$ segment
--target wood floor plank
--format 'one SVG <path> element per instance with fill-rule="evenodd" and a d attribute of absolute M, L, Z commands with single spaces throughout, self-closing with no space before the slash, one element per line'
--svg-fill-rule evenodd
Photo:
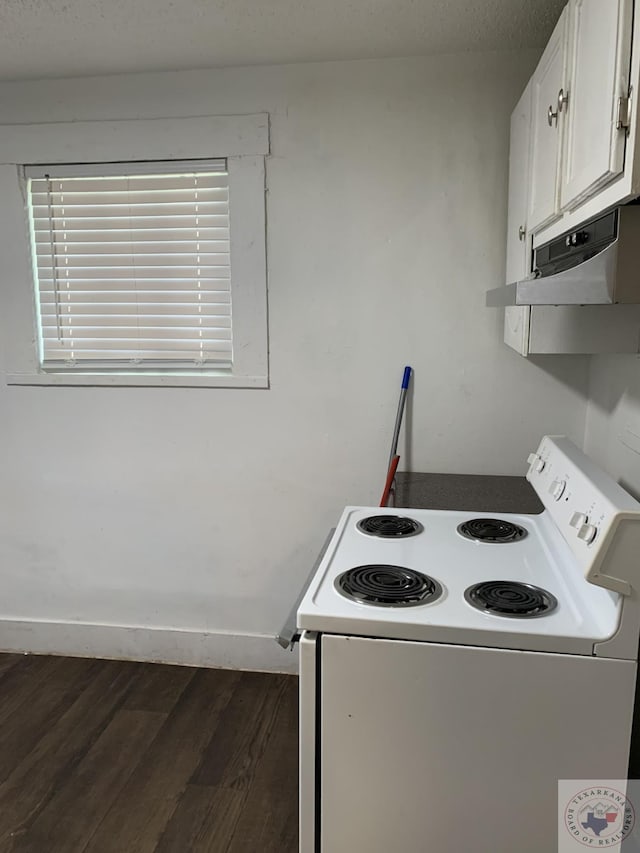
<path fill-rule="evenodd" d="M 154 853 L 224 853 L 229 845 L 236 825 L 242 813 L 246 795 L 244 791 L 204 786 L 189 785 L 182 796 L 178 806 L 159 841 Z"/>
<path fill-rule="evenodd" d="M 114 802 L 86 849 L 86 853 L 153 853 L 214 730 L 220 715 L 228 703 L 239 680 L 239 673 L 222 670 L 198 670 L 142 760 Z"/>
<path fill-rule="evenodd" d="M 11 669 L 24 658 L 25 655 L 9 653 L 0 654 L 0 679 Z"/>
<path fill-rule="evenodd" d="M 166 713 L 170 712 L 198 669 L 171 665 L 155 664 L 146 667 L 140 679 L 127 698 L 124 708 L 128 710 L 140 710 Z"/>
<path fill-rule="evenodd" d="M 190 782 L 196 785 L 209 785 L 215 787 L 230 787 L 242 790 L 249 786 L 256 764 L 262 753 L 274 722 L 280 700 L 287 683 L 287 676 L 275 676 L 269 674 L 244 672 L 231 700 L 225 709 L 220 722 Z"/>
<path fill-rule="evenodd" d="M 22 832 L 44 807 L 62 778 L 66 777 L 78 761 L 90 748 L 123 700 L 139 665 L 119 662 L 104 662 L 94 679 L 51 729 L 45 732 L 37 744 L 0 787 L 0 814 L 2 818 L 2 832 L 0 840 L 4 843 L 16 833 Z"/>
<path fill-rule="evenodd" d="M 39 815 L 23 834 L 15 836 L 10 850 L 14 853 L 67 853 L 84 850 L 102 819 L 134 770 L 166 718 L 165 714 L 154 712 L 122 710 L 116 713 L 111 721 L 68 779 L 64 781 Z"/>
<path fill-rule="evenodd" d="M 20 656 L 5 664 L 0 654 L 0 781 L 0 842 L 0 853 L 295 853 L 297 846 L 297 679 L 289 676 L 192 669 L 126 662 Z"/>
<path fill-rule="evenodd" d="M 40 681 L 53 671 L 61 667 L 66 659 L 54 657 L 27 655 L 11 667 L 0 683 L 0 728 L 4 725 L 9 718 L 16 714 L 19 708 L 25 701 L 38 692 Z"/>
<path fill-rule="evenodd" d="M 235 828 L 232 841 L 226 853 L 246 853 L 253 850 L 262 853 L 298 853 L 298 753 L 297 749 L 298 717 L 298 678 L 285 675 L 286 683 L 275 718 L 275 722 L 263 753 L 257 765 L 243 809 Z"/>
<path fill-rule="evenodd" d="M 11 774 L 15 768 L 32 750 L 42 737 L 43 733 L 50 729 L 88 685 L 96 669 L 96 662 L 90 659 L 57 659 L 56 666 L 49 666 L 39 678 L 37 691 L 27 694 L 0 728 L 0 783 L 5 781 Z"/>

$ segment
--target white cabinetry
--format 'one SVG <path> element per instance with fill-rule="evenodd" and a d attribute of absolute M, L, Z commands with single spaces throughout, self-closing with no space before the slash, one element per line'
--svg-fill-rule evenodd
<path fill-rule="evenodd" d="M 626 130 L 623 126 L 624 115 L 629 84 L 633 0 L 572 0 L 568 7 L 569 17 L 568 23 L 570 51 L 569 88 L 563 91 L 560 105 L 566 107 L 565 145 L 561 176 L 561 209 L 572 209 L 623 171 L 626 136 Z"/>
<path fill-rule="evenodd" d="M 564 123 L 559 113 L 558 100 L 559 92 L 567 90 L 566 68 L 567 64 L 567 11 L 565 8 L 530 82 L 532 88 L 531 101 L 531 162 L 529 196 L 528 225 L 532 232 L 559 216 L 559 181 L 561 170 L 562 138 Z"/>
<path fill-rule="evenodd" d="M 515 281 L 526 276 L 528 269 L 528 259 L 530 255 L 530 248 L 526 237 L 527 231 L 529 172 L 529 132 L 531 120 L 531 99 L 532 83 L 530 82 L 520 99 L 511 117 L 510 134 L 508 210 L 506 276 L 508 281 Z"/>
<path fill-rule="evenodd" d="M 529 178 L 529 134 L 531 122 L 531 104 L 532 82 L 530 82 L 524 92 L 511 117 L 510 153 L 509 158 L 509 181 L 506 278 L 508 283 L 526 277 L 528 270 L 528 259 L 530 255 L 530 240 L 527 235 L 528 196 Z M 505 342 L 521 354 L 526 355 L 528 350 L 529 306 L 513 306 L 505 309 L 505 321 L 504 328 Z"/>
<path fill-rule="evenodd" d="M 507 284 L 531 276 L 532 246 L 539 246 L 618 205 L 640 196 L 640 145 L 638 112 L 632 100 L 628 109 L 627 95 L 640 91 L 640 14 L 634 15 L 634 0 L 570 0 L 562 15 L 532 77 L 514 111 L 511 121 L 506 277 Z M 638 352 L 640 335 L 640 305 L 610 305 L 606 306 L 512 306 L 505 309 L 504 342 L 522 355 L 568 353 Z"/>
<path fill-rule="evenodd" d="M 558 181 L 557 209 L 553 217 L 549 212 L 549 185 L 542 191 L 535 187 L 536 180 L 546 178 L 532 168 L 530 205 L 535 215 L 529 218 L 529 228 L 535 247 L 545 243 L 610 209 L 640 196 L 640 142 L 638 122 L 637 94 L 640 89 L 640 14 L 634 14 L 634 0 L 570 0 L 563 14 L 565 21 L 565 77 L 552 101 L 551 86 L 548 91 L 552 113 L 557 112 L 561 150 L 556 174 Z M 556 31 L 532 79 L 543 74 L 545 57 L 549 63 L 556 49 Z M 536 132 L 533 123 L 530 134 L 532 150 L 536 150 Z M 534 200 L 542 192 L 541 203 Z M 551 78 L 551 70 L 545 76 Z"/>
<path fill-rule="evenodd" d="M 529 232 L 537 232 L 596 193 L 624 170 L 626 137 L 625 106 L 629 90 L 633 11 L 633 0 L 571 0 L 559 20 L 530 82 L 532 105 L 530 135 L 531 159 L 528 222 Z"/>
<path fill-rule="evenodd" d="M 510 306 L 505 309 L 504 328 L 504 342 L 521 355 L 570 353 L 575 354 L 627 352 L 638 352 L 640 336 L 640 305 L 611 305 L 607 306 L 532 306 Z M 512 114 L 510 139 L 506 277 L 507 284 L 525 278 L 530 274 L 531 240 L 528 218 L 529 212 L 530 164 L 530 135 L 534 81 L 531 80 Z"/>

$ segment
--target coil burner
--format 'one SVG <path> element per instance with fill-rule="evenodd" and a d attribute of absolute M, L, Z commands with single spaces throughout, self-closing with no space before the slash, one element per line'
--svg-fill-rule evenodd
<path fill-rule="evenodd" d="M 389 607 L 409 607 L 433 602 L 442 595 L 442 587 L 437 581 L 417 571 L 393 565 L 377 564 L 356 567 L 345 572 L 336 579 L 335 584 L 339 592 L 346 597 L 364 604 Z"/>

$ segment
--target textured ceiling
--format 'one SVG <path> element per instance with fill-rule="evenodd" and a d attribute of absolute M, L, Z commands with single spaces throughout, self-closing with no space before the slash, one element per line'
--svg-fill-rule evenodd
<path fill-rule="evenodd" d="M 566 0 L 363 0 L 0 0 L 0 79 L 8 80 L 52 76 L 75 76 L 140 71 L 183 69 L 322 60 L 403 56 L 460 51 L 507 49 L 543 46 Z"/>

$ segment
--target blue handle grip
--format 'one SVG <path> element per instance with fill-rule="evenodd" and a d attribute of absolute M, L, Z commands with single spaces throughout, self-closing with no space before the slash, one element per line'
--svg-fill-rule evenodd
<path fill-rule="evenodd" d="M 401 388 L 404 389 L 408 389 L 412 372 L 412 368 L 410 366 L 406 366 L 404 370 L 403 378 Z"/>

